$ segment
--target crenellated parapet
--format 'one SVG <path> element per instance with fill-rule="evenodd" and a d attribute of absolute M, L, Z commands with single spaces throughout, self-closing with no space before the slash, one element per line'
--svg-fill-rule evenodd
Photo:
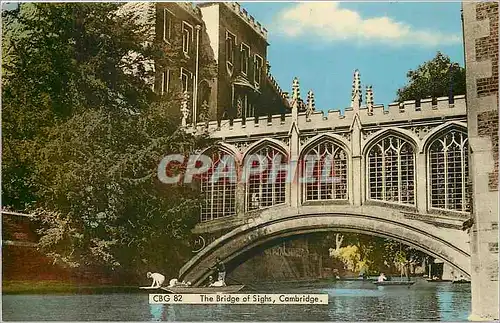
<path fill-rule="evenodd" d="M 402 103 L 392 103 L 386 106 L 379 104 L 373 105 L 372 113 L 365 105 L 357 112 L 351 109 L 344 110 L 314 111 L 298 112 L 297 125 L 300 132 L 308 132 L 328 129 L 332 130 L 349 129 L 356 114 L 363 127 L 380 127 L 384 125 L 391 125 L 415 123 L 437 120 L 458 119 L 466 116 L 466 104 L 464 95 L 457 95 L 451 104 L 448 97 L 441 97 L 434 100 L 428 99 L 421 100 L 419 108 L 416 105 L 416 101 L 406 101 Z M 270 135 L 288 132 L 292 124 L 292 113 L 287 114 L 253 117 L 244 119 L 240 118 L 231 120 L 213 121 L 209 122 L 207 131 L 215 138 L 261 136 Z M 206 130 L 205 126 L 200 125 L 196 128 L 200 131 Z"/>
<path fill-rule="evenodd" d="M 193 2 L 176 2 L 177 4 L 196 17 L 200 18 L 201 20 L 202 16 L 200 8 Z"/>
<path fill-rule="evenodd" d="M 246 11 L 243 7 L 242 9 L 241 6 L 238 2 L 221 2 L 221 3 L 230 9 L 239 16 L 254 30 L 262 37 L 267 41 L 267 37 L 268 33 L 267 29 L 263 27 L 260 23 L 261 22 L 256 21 L 254 17 L 248 14 L 247 9 Z"/>
<path fill-rule="evenodd" d="M 289 107 L 289 97 L 288 92 L 283 91 L 276 79 L 273 76 L 267 68 L 266 77 L 268 81 L 268 82 L 276 93 L 281 97 L 286 107 Z"/>
<path fill-rule="evenodd" d="M 294 78 L 291 88 L 291 95 L 280 88 L 277 82 L 268 71 L 267 76 L 271 84 L 287 103 L 289 107 L 297 107 L 297 112 L 292 108 L 290 113 L 278 115 L 273 115 L 234 119 L 230 120 L 213 121 L 208 124 L 208 130 L 214 138 L 237 138 L 255 136 L 284 135 L 288 134 L 293 123 L 300 133 L 312 133 L 320 131 L 350 131 L 353 121 L 357 118 L 362 128 L 374 129 L 393 126 L 404 127 L 413 124 L 442 122 L 449 120 L 466 120 L 466 104 L 465 95 L 458 95 L 451 98 L 447 97 L 432 98 L 391 103 L 387 105 L 375 104 L 373 86 L 367 85 L 365 94 L 366 102 L 362 102 L 362 91 L 360 73 L 357 69 L 354 74 L 350 106 L 343 109 L 323 111 L 316 111 L 315 100 L 312 90 L 307 93 L 307 101 L 301 100 L 300 84 L 298 78 Z M 207 131 L 207 124 L 203 126 L 197 126 L 198 131 Z"/>

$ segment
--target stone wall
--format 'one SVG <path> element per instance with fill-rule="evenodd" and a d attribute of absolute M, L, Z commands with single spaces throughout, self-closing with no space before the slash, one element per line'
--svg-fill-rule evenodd
<path fill-rule="evenodd" d="M 464 3 L 463 2 L 463 24 L 466 67 L 468 131 L 471 152 L 470 156 L 470 170 L 473 194 L 473 207 L 472 215 L 474 222 L 470 232 L 471 236 L 471 267 L 472 289 L 472 308 L 471 319 L 498 319 L 498 167 L 498 2 Z"/>

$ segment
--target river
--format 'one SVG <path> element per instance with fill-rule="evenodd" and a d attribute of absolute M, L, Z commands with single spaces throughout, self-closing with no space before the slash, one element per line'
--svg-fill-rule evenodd
<path fill-rule="evenodd" d="M 329 297 L 329 305 L 184 305 L 180 304 L 168 305 L 149 305 L 147 293 L 78 294 L 36 295 L 2 295 L 3 320 L 8 321 L 224 321 L 442 321 L 466 321 L 471 310 L 470 284 L 430 283 L 420 279 L 412 287 L 377 287 L 370 282 L 350 281 L 283 284 L 253 286 L 263 293 L 327 293 Z M 241 292 L 252 293 L 252 289 Z"/>

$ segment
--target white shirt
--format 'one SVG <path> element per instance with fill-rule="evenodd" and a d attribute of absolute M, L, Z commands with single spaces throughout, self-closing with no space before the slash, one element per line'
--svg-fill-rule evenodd
<path fill-rule="evenodd" d="M 213 283 L 209 286 L 214 287 L 222 287 L 224 283 L 223 281 L 217 281 Z"/>
<path fill-rule="evenodd" d="M 174 287 L 178 282 L 179 281 L 175 278 L 173 279 L 171 279 L 169 283 L 169 287 Z"/>
<path fill-rule="evenodd" d="M 158 273 L 153 273 L 152 272 L 151 277 L 154 281 L 156 281 L 161 285 L 165 280 L 165 276 L 162 275 Z"/>

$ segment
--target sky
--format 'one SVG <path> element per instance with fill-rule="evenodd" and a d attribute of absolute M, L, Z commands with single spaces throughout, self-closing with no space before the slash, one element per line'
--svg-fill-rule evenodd
<path fill-rule="evenodd" d="M 315 95 L 316 110 L 337 110 L 349 107 L 354 69 L 360 69 L 363 98 L 365 85 L 372 85 L 375 104 L 388 104 L 394 101 L 397 89 L 405 85 L 407 81 L 406 73 L 434 57 L 439 50 L 463 67 L 464 57 L 462 41 L 460 2 L 241 2 L 240 4 L 268 30 L 268 59 L 271 65 L 271 73 L 278 81 L 284 91 L 290 91 L 293 78 L 297 76 L 300 82 L 301 96 L 304 100 L 308 91 L 312 89 Z"/>

